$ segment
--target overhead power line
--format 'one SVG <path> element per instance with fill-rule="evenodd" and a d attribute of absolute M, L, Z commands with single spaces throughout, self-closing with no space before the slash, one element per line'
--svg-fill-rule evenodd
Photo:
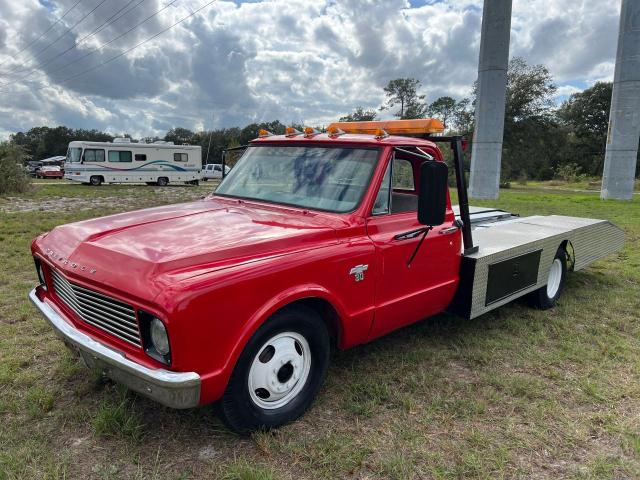
<path fill-rule="evenodd" d="M 41 39 L 45 35 L 56 25 L 66 17 L 66 15 L 70 13 L 82 0 L 78 0 L 75 4 L 70 7 L 66 12 L 53 23 L 38 37 L 30 42 L 15 54 L 14 57 L 18 55 L 31 46 Z M 1 66 L 8 61 L 8 59 L 0 62 L 0 66 Z"/>
<path fill-rule="evenodd" d="M 179 0 L 173 0 L 166 5 L 136 24 L 123 33 L 80 56 L 49 72 L 39 72 L 43 75 L 50 76 L 92 55 L 103 48 L 125 36 L 166 9 L 178 1 Z M 7 82 L 0 83 L 0 86 L 8 85 L 16 81 L 9 81 Z M 29 73 L 20 79 L 15 80 L 19 81 L 29 76 Z"/>
<path fill-rule="evenodd" d="M 13 81 L 20 81 L 30 76 L 31 73 L 37 70 L 42 69 L 58 58 L 64 55 L 68 52 L 75 49 L 89 38 L 98 34 L 107 27 L 137 8 L 144 0 L 140 0 L 131 8 L 115 18 L 116 16 L 136 0 L 129 0 L 126 4 L 117 11 L 108 19 L 90 33 L 86 35 L 76 42 L 72 46 L 50 58 L 45 62 L 34 67 L 28 67 L 21 70 L 15 70 L 7 75 L 26 73 Z M 11 83 L 12 82 L 1 82 L 0 85 Z"/>
<path fill-rule="evenodd" d="M 211 0 L 191 13 L 153 35 L 133 46 L 110 58 L 92 67 L 64 79 L 57 82 L 59 84 L 65 83 L 97 69 L 121 57 L 158 37 L 169 30 L 193 16 L 217 1 L 218 0 Z M 32 89 L 32 91 L 37 91 L 51 86 L 49 83 Z M 5 93 L 11 90 L 0 90 L 0 93 Z"/>
<path fill-rule="evenodd" d="M 99 8 L 99 7 L 108 0 L 101 0 L 98 4 L 74 24 L 66 29 L 64 33 L 55 39 L 55 40 L 39 51 L 34 55 L 32 55 L 34 60 L 37 60 L 38 57 L 65 36 L 78 25 L 84 20 L 92 13 Z M 16 68 L 6 73 L 10 74 L 15 73 Z"/>

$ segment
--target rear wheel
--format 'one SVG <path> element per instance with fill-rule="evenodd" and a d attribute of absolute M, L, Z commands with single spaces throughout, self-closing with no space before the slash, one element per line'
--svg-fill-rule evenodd
<path fill-rule="evenodd" d="M 166 177 L 159 177 L 157 180 L 157 185 L 160 186 L 166 186 L 169 182 L 168 178 Z"/>
<path fill-rule="evenodd" d="M 254 430 L 274 428 L 294 420 L 300 416 L 309 408 L 325 378 L 329 359 L 329 336 L 323 321 L 315 311 L 303 306 L 294 306 L 274 314 L 251 338 L 240 356 L 223 397 L 217 405 L 218 413 L 226 425 L 237 433 L 246 434 Z"/>
<path fill-rule="evenodd" d="M 101 176 L 91 176 L 90 179 L 90 184 L 94 186 L 98 186 L 101 185 L 102 181 L 103 181 Z"/>
<path fill-rule="evenodd" d="M 528 295 L 530 302 L 534 307 L 541 309 L 548 309 L 553 307 L 562 293 L 566 279 L 567 269 L 567 254 L 561 246 L 557 251 L 549 271 L 546 285 Z"/>

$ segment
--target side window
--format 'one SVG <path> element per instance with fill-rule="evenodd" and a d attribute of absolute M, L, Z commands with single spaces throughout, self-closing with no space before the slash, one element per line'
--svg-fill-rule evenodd
<path fill-rule="evenodd" d="M 410 161 L 402 159 L 395 159 L 393 169 L 393 189 L 409 190 L 414 191 L 415 189 L 414 183 L 413 168 Z"/>
<path fill-rule="evenodd" d="M 188 154 L 186 153 L 174 153 L 174 161 L 179 162 L 187 162 L 188 160 Z"/>
<path fill-rule="evenodd" d="M 393 162 L 393 173 L 391 176 L 391 163 L 387 169 L 372 211 L 372 215 L 377 215 L 389 213 L 400 213 L 413 211 L 417 211 L 418 198 L 415 192 L 415 188 L 412 163 L 405 159 L 399 159 L 395 158 Z M 391 205 L 388 204 L 391 199 Z"/>
<path fill-rule="evenodd" d="M 132 155 L 131 151 L 108 151 L 108 161 L 116 163 L 119 162 L 132 162 Z"/>
<path fill-rule="evenodd" d="M 147 158 L 146 154 L 136 154 L 134 155 L 135 161 L 146 161 L 147 159 Z"/>
<path fill-rule="evenodd" d="M 104 150 L 100 149 L 85 149 L 83 156 L 83 161 L 88 162 L 105 162 L 105 154 Z"/>
<path fill-rule="evenodd" d="M 214 167 L 214 171 L 221 171 L 221 166 L 219 165 L 215 165 Z"/>

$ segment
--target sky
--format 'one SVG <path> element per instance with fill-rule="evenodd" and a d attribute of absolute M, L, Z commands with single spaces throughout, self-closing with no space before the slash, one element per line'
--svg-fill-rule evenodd
<path fill-rule="evenodd" d="M 159 0 L 0 0 L 0 140 L 14 132 L 42 125 L 105 130 L 113 134 L 129 133 L 135 137 L 161 135 L 177 125 L 197 131 L 278 119 L 285 123 L 325 125 L 359 106 L 376 109 L 384 100 L 383 88 L 390 79 L 405 77 L 419 78 L 428 102 L 444 94 L 458 98 L 468 95 L 477 75 L 482 9 L 482 0 L 285 0 L 259 1 Z M 584 0 L 513 0 L 510 55 L 523 57 L 529 64 L 547 64 L 557 84 L 558 102 L 598 81 L 613 79 L 620 1 Z"/>

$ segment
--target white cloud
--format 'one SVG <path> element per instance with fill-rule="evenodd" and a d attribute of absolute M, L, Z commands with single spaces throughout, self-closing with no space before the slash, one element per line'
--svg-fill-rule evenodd
<path fill-rule="evenodd" d="M 104 129 L 142 136 L 159 134 L 176 125 L 194 129 L 239 125 L 278 118 L 285 122 L 327 123 L 357 106 L 376 107 L 383 101 L 382 87 L 393 77 L 414 77 L 421 80 L 429 100 L 441 95 L 466 96 L 476 76 L 482 0 L 456 0 L 433 2 L 412 9 L 407 0 L 280 0 L 245 3 L 220 1 L 130 53 L 88 73 L 66 80 L 109 59 L 169 26 L 207 2 L 203 0 L 178 1 L 110 45 L 69 66 L 65 65 L 135 26 L 171 0 L 148 0 L 74 49 L 46 64 L 42 65 L 96 29 L 120 9 L 129 10 L 128 0 L 109 0 L 46 51 L 38 53 L 99 3 L 83 1 L 38 42 L 19 52 L 51 25 L 53 17 L 62 15 L 77 0 L 58 0 L 52 13 L 35 0 L 0 0 L 0 135 L 42 124 Z M 586 0 L 567 3 L 561 0 L 515 0 L 513 7 L 511 54 L 548 65 L 564 96 L 576 90 L 572 85 L 612 79 L 619 10 L 617 3 Z"/>

